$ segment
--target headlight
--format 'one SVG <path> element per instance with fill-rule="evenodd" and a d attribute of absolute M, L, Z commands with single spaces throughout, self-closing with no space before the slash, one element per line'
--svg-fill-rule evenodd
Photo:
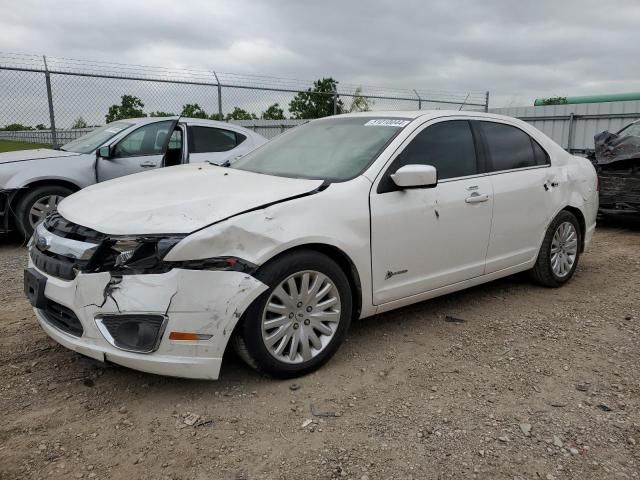
<path fill-rule="evenodd" d="M 252 274 L 258 269 L 255 264 L 234 256 L 224 256 L 192 260 L 174 261 L 164 261 L 163 259 L 176 244 L 185 237 L 179 236 L 169 237 L 147 237 L 114 239 L 105 241 L 84 271 L 108 271 L 120 274 L 139 274 L 164 273 L 176 268 L 191 270 L 201 270 L 232 271 Z"/>
<path fill-rule="evenodd" d="M 170 237 L 148 237 L 113 239 L 104 241 L 100 248 L 86 269 L 88 271 L 111 271 L 116 273 L 129 274 L 154 273 L 164 273 L 173 267 L 165 264 L 161 261 L 175 244 L 184 238 L 183 236 L 172 236 Z"/>

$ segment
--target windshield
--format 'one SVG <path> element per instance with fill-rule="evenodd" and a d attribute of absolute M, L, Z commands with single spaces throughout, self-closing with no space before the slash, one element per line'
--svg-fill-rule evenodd
<path fill-rule="evenodd" d="M 120 122 L 114 122 L 105 126 L 100 127 L 85 135 L 62 146 L 61 150 L 83 154 L 90 153 L 96 150 L 97 148 L 120 132 L 133 125 L 132 123 Z"/>
<path fill-rule="evenodd" d="M 640 136 L 640 122 L 636 122 L 631 124 L 624 128 L 619 132 L 618 131 L 618 135 L 623 137 L 628 136 Z"/>
<path fill-rule="evenodd" d="M 314 121 L 300 126 L 272 140 L 258 149 L 235 161 L 230 167 L 237 169 L 278 176 L 339 181 L 351 179 L 363 172 L 372 162 L 387 143 L 391 140 L 409 123 L 410 119 L 397 118 L 359 117 L 333 117 Z"/>

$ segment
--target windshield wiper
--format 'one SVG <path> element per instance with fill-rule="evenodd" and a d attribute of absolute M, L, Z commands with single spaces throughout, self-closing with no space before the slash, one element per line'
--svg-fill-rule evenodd
<path fill-rule="evenodd" d="M 231 161 L 229 160 L 227 160 L 221 164 L 218 164 L 212 161 L 207 160 L 207 164 L 208 163 L 215 166 L 225 167 L 225 168 L 230 166 L 231 165 Z"/>

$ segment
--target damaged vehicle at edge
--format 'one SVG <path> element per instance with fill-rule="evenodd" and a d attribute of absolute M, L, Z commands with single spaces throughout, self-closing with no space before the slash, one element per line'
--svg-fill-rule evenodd
<path fill-rule="evenodd" d="M 603 132 L 594 136 L 595 151 L 591 158 L 598 174 L 600 186 L 600 213 L 604 215 L 611 215 L 640 218 L 640 120 L 628 125 L 617 133 Z"/>
<path fill-rule="evenodd" d="M 535 128 L 517 119 L 492 114 L 452 111 L 416 111 L 346 114 L 315 120 L 283 134 L 227 167 L 206 164 L 181 166 L 134 175 L 91 186 L 61 201 L 58 210 L 37 227 L 29 247 L 29 263 L 25 273 L 25 290 L 41 327 L 57 342 L 83 355 L 152 373 L 193 378 L 217 379 L 228 343 L 253 368 L 276 377 L 305 375 L 328 361 L 344 339 L 352 319 L 363 318 L 527 270 L 542 286 L 559 287 L 569 280 L 593 234 L 598 203 L 596 174 L 589 160 L 571 155 Z"/>

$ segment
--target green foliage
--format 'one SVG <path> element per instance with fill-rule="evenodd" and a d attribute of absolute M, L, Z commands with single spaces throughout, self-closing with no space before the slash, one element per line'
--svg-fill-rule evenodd
<path fill-rule="evenodd" d="M 343 103 L 335 93 L 338 82 L 332 78 L 323 78 L 314 82 L 313 88 L 306 91 L 298 93 L 289 104 L 289 109 L 294 119 L 308 119 L 319 118 L 332 115 L 334 114 L 334 95 L 335 97 L 335 113 L 339 114 L 345 112 Z"/>
<path fill-rule="evenodd" d="M 49 128 L 43 124 L 37 124 L 35 127 L 36 130 L 46 130 Z"/>
<path fill-rule="evenodd" d="M 544 99 L 542 103 L 544 105 L 560 105 L 567 104 L 568 102 L 566 97 L 562 97 L 558 96 L 559 97 L 553 97 Z"/>
<path fill-rule="evenodd" d="M 9 131 L 33 130 L 33 127 L 18 123 L 13 123 L 5 126 L 2 130 Z"/>
<path fill-rule="evenodd" d="M 265 120 L 285 120 L 284 112 L 282 108 L 280 108 L 279 103 L 275 103 L 270 106 L 262 113 L 261 118 Z"/>
<path fill-rule="evenodd" d="M 51 145 L 47 144 L 33 143 L 5 140 L 0 140 L 0 153 L 4 152 L 24 150 L 42 148 L 51 148 Z"/>
<path fill-rule="evenodd" d="M 112 105 L 109 109 L 107 115 L 105 115 L 106 124 L 120 119 L 133 118 L 146 117 L 142 109 L 144 107 L 144 103 L 137 97 L 130 95 L 123 95 L 121 98 L 121 105 Z"/>
<path fill-rule="evenodd" d="M 358 87 L 355 91 L 353 96 L 351 105 L 350 112 L 365 112 L 370 111 L 375 102 L 373 100 L 366 97 L 362 96 L 362 87 Z"/>
<path fill-rule="evenodd" d="M 74 129 L 76 129 L 87 128 L 88 126 L 87 122 L 84 120 L 82 116 L 79 116 L 74 122 L 74 123 L 71 128 Z"/>
<path fill-rule="evenodd" d="M 176 115 L 173 113 L 164 112 L 160 111 L 154 111 L 149 114 L 150 117 L 171 117 Z"/>
<path fill-rule="evenodd" d="M 223 121 L 224 119 L 224 117 L 219 113 L 214 113 L 209 116 L 209 119 L 219 121 Z"/>
<path fill-rule="evenodd" d="M 247 111 L 238 107 L 234 107 L 234 110 L 226 116 L 226 120 L 253 120 L 259 118 L 255 114 L 247 112 Z"/>
<path fill-rule="evenodd" d="M 207 113 L 196 103 L 194 104 L 188 104 L 184 105 L 182 111 L 181 115 L 188 118 L 193 118 L 208 119 L 209 117 Z"/>

